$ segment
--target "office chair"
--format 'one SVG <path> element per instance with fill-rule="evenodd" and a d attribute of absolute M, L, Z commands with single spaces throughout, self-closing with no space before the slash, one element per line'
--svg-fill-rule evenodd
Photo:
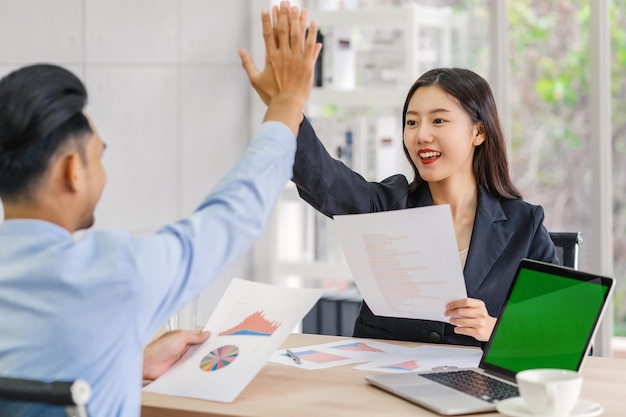
<path fill-rule="evenodd" d="M 15 378 L 0 377 L 0 417 L 88 417 L 86 406 L 91 396 L 91 387 L 85 380 L 44 382 L 34 380 Z"/>
<path fill-rule="evenodd" d="M 578 256 L 579 246 L 583 243 L 582 233 L 578 232 L 550 232 L 549 235 L 556 247 L 557 255 L 563 266 L 569 267 L 574 269 L 578 269 Z"/>

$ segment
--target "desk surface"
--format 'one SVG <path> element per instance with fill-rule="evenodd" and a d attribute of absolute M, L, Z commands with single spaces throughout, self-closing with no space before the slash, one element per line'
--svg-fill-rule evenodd
<path fill-rule="evenodd" d="M 371 386 L 365 382 L 364 376 L 373 372 L 354 370 L 351 365 L 318 370 L 307 370 L 268 362 L 233 403 L 222 403 L 143 392 L 141 417 L 185 417 L 218 416 L 276 417 L 289 416 L 307 417 L 332 416 L 361 417 L 390 415 L 395 417 L 438 416 L 425 409 Z M 626 360 L 620 359 L 589 357 L 584 365 L 583 372 L 584 379 L 581 397 L 601 403 L 605 410 L 601 417 L 623 417 L 626 412 Z M 325 343 L 346 338 L 304 334 L 292 334 L 282 346 L 287 348 Z M 394 342 L 401 345 L 415 347 L 420 343 Z M 498 416 L 500 413 L 486 413 L 479 416 Z"/>

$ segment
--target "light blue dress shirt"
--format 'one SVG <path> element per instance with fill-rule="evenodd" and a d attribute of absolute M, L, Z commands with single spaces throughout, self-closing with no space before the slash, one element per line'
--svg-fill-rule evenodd
<path fill-rule="evenodd" d="M 146 343 L 171 314 L 177 311 L 214 280 L 227 264 L 250 248 L 261 232 L 284 185 L 291 178 L 296 144 L 293 134 L 285 125 L 277 122 L 267 122 L 262 125 L 255 138 L 234 169 L 228 173 L 192 215 L 151 235 L 136 238 L 127 232 L 90 232 L 77 241 L 67 230 L 54 224 L 37 220 L 8 220 L 0 225 L 0 375 L 51 380 L 85 379 L 92 387 L 93 395 L 88 408 L 92 417 L 139 416 L 142 373 L 142 352 Z"/>

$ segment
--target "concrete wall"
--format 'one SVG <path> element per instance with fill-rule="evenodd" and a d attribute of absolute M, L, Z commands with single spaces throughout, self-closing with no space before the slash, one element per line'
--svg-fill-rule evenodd
<path fill-rule="evenodd" d="M 237 54 L 239 48 L 250 48 L 250 3 L 245 0 L 0 0 L 0 76 L 24 65 L 37 62 L 57 63 L 70 69 L 86 83 L 90 96 L 87 109 L 107 146 L 104 161 L 109 180 L 96 214 L 96 229 L 129 229 L 139 233 L 149 232 L 189 214 L 227 170 L 232 167 L 250 141 L 250 88 Z M 222 277 L 248 277 L 250 266 L 250 256 L 235 263 Z M 213 291 L 209 288 L 200 299 L 199 322 L 204 325 Z"/>

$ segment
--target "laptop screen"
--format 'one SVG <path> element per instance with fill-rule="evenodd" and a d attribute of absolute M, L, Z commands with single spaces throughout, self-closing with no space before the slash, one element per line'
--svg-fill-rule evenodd
<path fill-rule="evenodd" d="M 522 260 L 488 345 L 481 361 L 481 367 L 509 377 L 522 370 L 536 368 L 553 368 L 578 370 L 587 352 L 613 282 L 612 278 L 607 278 L 553 265 L 527 260 Z"/>

